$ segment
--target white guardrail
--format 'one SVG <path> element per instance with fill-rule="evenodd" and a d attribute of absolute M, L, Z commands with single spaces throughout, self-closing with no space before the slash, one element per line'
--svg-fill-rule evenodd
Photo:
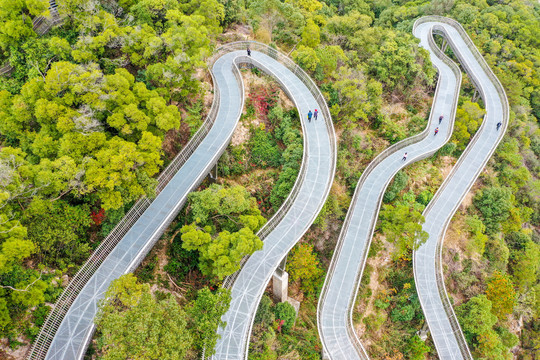
<path fill-rule="evenodd" d="M 47 318 L 34 342 L 27 359 L 31 360 L 44 359 L 54 336 L 69 308 L 81 290 L 117 244 L 150 205 L 152 200 L 145 197 L 138 200 L 111 232 L 102 242 L 72 279 L 59 298 Z M 188 143 L 159 176 L 156 194 L 160 193 L 163 189 L 192 154 L 207 134 L 215 121 L 218 110 L 220 95 L 218 87 L 214 87 L 214 95 L 211 108 L 204 122 Z M 210 72 L 214 84 L 215 82 L 212 72 Z M 141 262 L 146 254 L 142 254 Z"/>
<path fill-rule="evenodd" d="M 252 50 L 261 52 L 277 60 L 284 65 L 296 75 L 308 88 L 319 104 L 323 105 L 320 110 L 324 118 L 329 120 L 325 122 L 330 136 L 331 148 L 335 150 L 335 132 L 331 120 L 331 116 L 326 101 L 318 88 L 311 78 L 295 63 L 289 57 L 275 49 L 264 44 L 252 41 L 240 41 L 224 45 L 218 49 L 218 53 L 242 50 L 246 50 L 248 46 Z M 304 141 L 302 163 L 296 180 L 287 198 L 278 210 L 266 224 L 261 228 L 257 234 L 262 240 L 271 232 L 272 232 L 288 211 L 294 202 L 304 180 L 307 161 L 307 148 L 304 136 Z M 249 256 L 245 256 L 241 262 L 241 268 L 236 272 L 225 279 L 222 287 L 230 289 Z M 274 78 L 281 86 L 281 87 L 291 99 L 291 94 L 289 94 L 287 88 L 280 83 L 280 79 Z M 332 157 L 334 164 L 334 168 L 337 161 L 337 152 Z M 249 61 L 247 57 L 246 61 L 241 61 L 245 63 Z M 257 67 L 262 67 L 258 63 Z"/>
<path fill-rule="evenodd" d="M 380 163 L 390 155 L 405 147 L 423 140 L 429 135 L 430 124 L 428 123 L 425 129 L 420 133 L 396 143 L 382 151 L 366 168 L 362 174 L 356 187 L 351 204 L 348 209 L 354 209 L 358 200 L 358 194 L 363 185 L 368 177 L 376 167 Z M 350 339 L 355 339 L 354 345 L 360 357 L 365 360 L 369 360 L 369 356 L 358 337 L 353 326 L 353 314 L 354 306 L 358 293 L 370 246 L 378 216 L 379 211 L 378 209 L 370 224 L 371 232 L 368 245 L 364 249 L 362 256 L 362 269 L 356 277 L 355 286 L 356 289 L 354 297 L 350 299 L 348 307 L 349 319 L 347 323 L 347 330 Z M 327 281 L 333 273 L 342 248 L 345 236 L 349 228 L 352 211 L 349 210 L 344 221 L 336 246 L 332 260 L 328 270 L 319 300 L 318 307 L 324 302 L 328 288 Z M 431 45 L 435 50 L 437 54 L 452 70 L 455 74 L 460 85 L 462 75 L 457 65 L 442 52 L 435 44 L 433 37 L 431 35 L 428 39 Z M 457 86 L 454 95 L 454 102 L 449 119 L 454 119 L 457 107 L 457 102 L 459 91 L 459 86 Z M 383 191 L 379 194 L 377 202 L 379 209 L 385 191 L 393 176 L 387 182 Z M 434 154 L 436 149 L 414 159 L 418 161 Z M 445 143 L 450 139 L 453 131 L 449 131 L 446 137 Z M 439 83 L 435 92 L 434 99 L 436 99 L 439 93 Z M 433 114 L 433 106 L 435 102 L 433 100 L 431 114 Z M 321 315 L 319 308 L 316 314 Z M 434 117 L 430 114 L 430 121 Z M 322 323 L 319 318 L 318 324 Z M 322 333 L 321 328 L 318 333 Z"/>
<path fill-rule="evenodd" d="M 500 135 L 501 139 L 506 130 L 508 125 L 509 113 L 509 104 L 503 87 L 499 80 L 493 73 L 491 69 L 474 44 L 460 23 L 452 19 L 434 15 L 420 18 L 414 23 L 413 30 L 422 23 L 431 22 L 439 22 L 447 24 L 456 29 L 465 42 L 477 61 L 486 73 L 494 85 L 499 96 L 503 107 L 503 130 Z M 437 250 L 438 256 L 435 258 L 437 271 L 436 276 L 439 294 L 450 323 L 459 345 L 461 353 L 465 359 L 473 359 L 460 326 L 456 315 L 450 302 L 444 281 L 442 254 L 442 247 L 445 234 L 451 220 L 450 216 L 444 224 L 444 229 L 437 243 Z M 470 150 L 477 141 L 486 123 L 483 121 L 481 126 L 478 130 L 444 182 L 424 211 L 425 214 L 429 211 L 451 179 L 459 166 L 464 162 Z M 452 45 L 452 40 L 443 27 L 436 24 L 433 28 L 433 32 L 442 36 Z M 469 182 L 467 190 L 462 193 L 467 194 L 477 177 L 484 167 L 496 148 L 494 146 L 491 150 L 489 155 L 478 170 L 474 181 Z M 476 79 L 471 76 L 471 79 L 483 99 L 486 99 L 481 85 L 476 83 Z M 458 51 L 453 52 L 460 60 L 462 65 L 469 74 L 470 70 L 462 60 Z M 451 213 L 455 213 L 460 204 L 459 202 Z M 442 53 L 437 46 L 431 46 L 437 51 Z"/>
<path fill-rule="evenodd" d="M 27 357 L 28 360 L 44 359 L 52 340 L 64 317 L 78 294 L 112 250 L 152 202 L 149 198 L 144 197 L 137 201 L 124 217 L 104 240 L 72 279 L 57 301 L 42 327 Z M 271 47 L 255 42 L 235 42 L 218 48 L 208 62 L 210 69 L 216 60 L 224 53 L 237 50 L 245 50 L 249 44 L 252 50 L 264 52 L 283 63 L 297 75 L 308 87 L 318 100 L 322 99 L 321 103 L 326 105 L 320 110 L 329 119 L 326 124 L 331 132 L 331 141 L 335 143 L 335 137 L 330 115 L 325 101 L 318 89 L 308 76 L 291 60 Z M 157 195 L 164 188 L 195 150 L 214 124 L 218 110 L 220 96 L 219 89 L 214 86 L 214 96 L 211 108 L 204 122 L 194 136 L 163 172 L 158 177 Z M 306 161 L 304 156 L 299 174 L 290 194 L 277 212 L 257 234 L 262 238 L 269 234 L 281 220 L 292 204 L 298 192 L 299 186 L 304 179 Z M 237 66 L 234 74 L 243 91 L 243 83 Z M 235 60 L 239 63 L 249 63 L 249 58 L 241 56 Z M 224 287 L 234 282 L 234 275 L 225 280 Z M 139 254 L 138 264 L 142 261 L 147 254 Z M 215 82 L 214 75 L 210 72 L 214 84 Z M 334 154 L 334 166 L 336 161 L 337 154 Z M 226 145 L 219 152 L 225 151 Z M 306 147 L 304 143 L 304 155 Z M 193 184 L 195 188 L 199 184 Z"/>

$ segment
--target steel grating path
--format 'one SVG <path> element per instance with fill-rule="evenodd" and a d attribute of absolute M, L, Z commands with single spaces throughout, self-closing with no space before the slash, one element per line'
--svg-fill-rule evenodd
<path fill-rule="evenodd" d="M 503 137 L 507 126 L 509 116 L 508 103 L 504 89 L 459 23 L 451 19 L 431 16 L 419 19 L 415 25 L 414 35 L 423 39 L 430 32 L 434 32 L 444 37 L 473 81 L 483 100 L 486 111 L 482 124 L 462 155 L 424 212 L 425 222 L 422 227 L 429 235 L 429 239 L 414 252 L 414 273 L 417 290 L 424 314 L 440 359 L 473 359 L 445 290 L 441 257 L 442 244 L 446 230 L 452 217 Z M 502 123 L 501 129 L 497 130 L 498 122 Z"/>
<path fill-rule="evenodd" d="M 93 321 L 98 309 L 98 305 L 112 280 L 135 269 L 176 215 L 185 202 L 189 192 L 195 189 L 216 162 L 228 144 L 242 112 L 244 97 L 243 86 L 238 68 L 238 64 L 245 63 L 257 66 L 277 79 L 288 94 L 292 96 L 301 114 L 318 106 L 313 94 L 320 94 L 311 82 L 307 88 L 297 75 L 307 83 L 306 76 L 292 61 L 276 51 L 264 45 L 252 42 L 252 58 L 245 55 L 246 41 L 220 48 L 211 61 L 212 76 L 215 87 L 214 102 L 206 122 L 195 136 L 197 140 L 185 154 L 178 154 L 176 166 L 169 166 L 160 177 L 159 193 L 153 201 L 141 199 L 130 212 L 131 218 L 126 216 L 113 232 L 120 234 L 122 239 L 110 239 L 109 244 L 100 247 L 74 278 L 59 300 L 55 307 L 66 309 L 51 312 L 29 354 L 28 359 L 81 359 L 95 329 Z M 310 225 L 325 201 L 334 175 L 336 150 L 332 123 L 324 103 L 318 121 L 305 125 L 302 115 L 302 124 L 304 132 L 304 154 L 301 173 L 295 184 L 296 196 L 290 196 L 272 219 L 265 225 L 267 239 L 289 239 L 283 246 L 292 246 L 292 237 L 297 240 Z M 255 254 L 268 253 L 267 261 L 280 253 L 282 258 L 291 248 L 286 248 L 276 251 L 274 242 L 271 246 L 265 241 L 264 249 Z M 276 58 L 295 70 L 296 76 Z"/>
<path fill-rule="evenodd" d="M 440 247 L 437 240 L 443 235 L 450 218 L 493 152 L 503 135 L 503 130 L 497 132 L 495 124 L 500 121 L 506 126 L 508 112 L 504 92 L 462 28 L 454 20 L 438 17 L 424 17 L 415 22 L 414 33 L 420 40 L 420 45 L 430 52 L 432 62 L 438 70 L 439 78 L 428 125 L 424 132 L 394 145 L 384 151 L 366 168 L 359 181 L 336 248 L 318 305 L 318 326 L 325 355 L 331 359 L 369 359 L 353 328 L 352 311 L 384 192 L 390 181 L 398 170 L 411 163 L 430 156 L 451 137 L 462 73 L 453 62 L 440 51 L 433 39 L 433 32 L 444 35 L 478 88 L 486 104 L 488 113 L 481 127 L 454 169 L 425 211 L 426 222 L 423 227 L 430 235 L 430 240 L 416 252 L 414 261 L 415 279 L 423 309 L 439 355 L 440 359 L 455 359 L 470 358 L 470 354 L 445 293 L 440 266 Z M 440 113 L 445 115 L 444 121 L 439 125 L 437 120 Z M 409 153 L 409 159 L 401 161 L 404 152 Z M 437 126 L 440 130 L 438 137 L 432 134 Z"/>
<path fill-rule="evenodd" d="M 232 298 L 229 310 L 222 318 L 227 324 L 225 328 L 218 331 L 221 336 L 217 343 L 216 352 L 212 359 L 225 359 L 230 360 L 247 358 L 248 344 L 254 317 L 260 300 L 271 277 L 281 261 L 309 228 L 325 202 L 334 178 L 337 151 L 334 136 L 332 121 L 324 99 L 312 81 L 299 67 L 274 62 L 264 62 L 266 72 L 279 80 L 303 116 L 304 146 L 304 158 L 299 178 L 304 180 L 296 185 L 293 191 L 294 201 L 287 212 L 264 239 L 263 249 L 255 253 L 245 261 L 242 268 L 234 277 L 231 289 Z M 305 122 L 305 113 L 316 108 L 320 111 L 318 120 L 313 120 L 309 123 Z M 259 61 L 260 55 L 255 55 L 254 60 Z"/>

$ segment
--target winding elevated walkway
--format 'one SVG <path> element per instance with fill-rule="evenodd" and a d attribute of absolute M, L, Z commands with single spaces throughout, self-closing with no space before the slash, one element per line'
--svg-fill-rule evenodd
<path fill-rule="evenodd" d="M 414 275 L 419 298 L 440 360 L 473 359 L 446 293 L 441 259 L 442 244 L 446 230 L 454 214 L 503 137 L 506 129 L 509 117 L 509 107 L 504 89 L 459 23 L 451 19 L 437 16 L 428 16 L 416 20 L 413 32 L 416 37 L 423 39 L 434 33 L 442 35 L 449 45 L 481 95 L 486 111 L 482 124 L 458 161 L 424 212 L 425 222 L 422 227 L 429 235 L 429 239 L 414 252 Z M 497 125 L 500 121 L 503 125 L 497 131 Z M 428 48 L 432 53 L 433 49 Z"/>
<path fill-rule="evenodd" d="M 443 35 L 478 89 L 484 101 L 487 112 L 483 123 L 454 168 L 424 212 L 425 220 L 423 227 L 430 237 L 414 254 L 414 273 L 419 298 L 440 359 L 472 359 L 458 322 L 450 304 L 444 286 L 441 261 L 441 243 L 451 218 L 504 135 L 508 120 L 508 105 L 504 90 L 459 23 L 451 19 L 436 16 L 422 17 L 414 25 L 414 35 L 420 39 L 420 45 L 430 52 L 432 62 L 440 73 L 427 131 L 419 135 L 390 147 L 377 157 L 362 174 L 337 245 L 319 303 L 318 314 L 318 324 L 325 354 L 329 359 L 369 359 L 353 328 L 352 312 L 383 194 L 393 175 L 406 164 L 399 161 L 404 152 L 408 152 L 412 162 L 427 157 L 446 142 L 451 135 L 461 79 L 461 71 L 436 45 L 433 39 L 433 33 Z M 431 135 L 438 124 L 432 120 L 445 113 L 445 119 L 439 127 L 445 137 L 435 137 Z M 496 130 L 497 122 L 502 122 L 502 129 Z"/>
<path fill-rule="evenodd" d="M 287 93 L 294 98 L 301 114 L 317 106 L 313 93 L 319 90 L 300 86 L 304 83 L 276 59 L 289 59 L 265 45 L 251 42 L 252 57 L 248 57 L 245 50 L 248 43 L 241 42 L 222 47 L 210 62 L 214 86 L 214 101 L 206 122 L 182 152 L 160 176 L 157 197 L 152 201 L 143 198 L 135 205 L 70 282 L 43 326 L 30 352 L 29 359 L 56 359 L 73 360 L 82 358 L 95 329 L 93 321 L 98 309 L 98 305 L 112 280 L 135 269 L 174 218 L 185 202 L 190 191 L 194 190 L 218 160 L 228 144 L 240 117 L 244 102 L 244 90 L 237 64 L 244 63 L 252 64 L 273 75 L 282 85 Z M 335 141 L 330 115 L 306 125 L 302 115 L 302 125 L 304 129 L 304 157 L 300 174 L 288 199 L 261 231 L 260 235 L 269 239 L 280 239 L 300 236 L 311 223 L 324 203 L 334 175 L 335 161 Z M 284 256 L 293 245 L 289 242 L 285 244 L 287 248 L 272 252 L 279 244 L 265 242 L 264 249 L 258 253 L 270 253 L 269 260 L 275 256 Z M 326 105 L 320 107 L 324 116 L 327 112 Z M 298 69 L 298 76 L 302 77 L 306 75 Z M 295 218 L 304 215 L 304 220 Z"/>
<path fill-rule="evenodd" d="M 281 261 L 309 228 L 315 219 L 325 202 L 334 178 L 337 153 L 332 122 L 325 100 L 311 79 L 295 64 L 278 52 L 269 55 L 280 61 L 273 61 L 261 52 L 253 52 L 251 63 L 276 79 L 293 101 L 301 114 L 304 137 L 304 155 L 300 173 L 292 191 L 284 205 L 288 208 L 287 213 L 275 214 L 282 218 L 278 223 L 270 221 L 258 234 L 264 239 L 263 249 L 255 253 L 245 261 L 241 270 L 225 281 L 225 286 L 231 287 L 232 298 L 229 310 L 222 318 L 228 323 L 225 328 L 218 331 L 221 336 L 217 343 L 214 359 L 238 360 L 247 358 L 249 339 L 254 318 L 259 302 L 270 279 Z M 318 120 L 306 121 L 307 111 L 315 109 L 319 110 Z"/>
<path fill-rule="evenodd" d="M 431 60 L 439 72 L 439 77 L 428 124 L 423 132 L 393 145 L 382 152 L 371 162 L 361 176 L 339 238 L 322 291 L 318 306 L 318 327 L 325 355 L 332 360 L 337 359 L 351 360 L 356 359 L 370 359 L 354 331 L 352 317 L 353 309 L 369 248 L 377 220 L 384 192 L 395 174 L 407 165 L 430 156 L 448 141 L 452 132 L 461 80 L 461 74 L 455 65 L 450 67 L 445 56 L 439 52 L 431 52 Z M 431 49 L 436 46 L 430 33 L 421 40 L 421 46 Z M 440 114 L 445 114 L 445 119 L 439 126 L 438 119 Z M 439 127 L 439 135 L 433 136 L 435 127 Z M 405 152 L 409 153 L 407 160 L 403 161 L 402 158 Z"/>

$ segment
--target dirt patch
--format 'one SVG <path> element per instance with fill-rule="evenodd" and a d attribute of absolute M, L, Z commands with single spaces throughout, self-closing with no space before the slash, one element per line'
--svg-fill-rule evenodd
<path fill-rule="evenodd" d="M 253 39 L 253 34 L 251 26 L 247 25 L 239 24 L 235 24 L 226 29 L 226 31 L 218 36 L 218 42 L 221 44 L 237 41 L 244 41 Z"/>
<path fill-rule="evenodd" d="M 27 345 L 21 346 L 16 349 L 11 349 L 7 343 L 7 339 L 3 338 L 4 339 L 0 339 L 0 360 L 9 360 L 24 359 L 30 350 L 31 345 L 29 342 Z M 28 342 L 28 339 L 22 338 L 24 337 L 20 337 L 16 340 L 22 343 Z"/>
<path fill-rule="evenodd" d="M 236 146 L 240 145 L 249 141 L 250 135 L 250 131 L 241 121 L 236 128 L 232 136 L 231 143 L 232 146 Z"/>
<path fill-rule="evenodd" d="M 179 129 L 172 129 L 166 133 L 162 144 L 162 148 L 165 154 L 168 159 L 172 160 L 189 141 L 191 135 L 189 126 L 184 122 L 182 122 Z"/>

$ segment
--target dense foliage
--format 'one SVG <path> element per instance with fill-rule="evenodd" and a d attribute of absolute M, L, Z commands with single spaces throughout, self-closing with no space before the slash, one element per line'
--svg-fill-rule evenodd
<path fill-rule="evenodd" d="M 241 186 L 227 188 L 214 184 L 207 189 L 189 194 L 189 198 L 191 210 L 190 217 L 193 221 L 190 225 L 186 225 L 181 229 L 182 235 L 183 248 L 187 250 L 199 250 L 199 268 L 204 275 L 222 279 L 238 270 L 240 261 L 244 256 L 249 255 L 262 248 L 262 241 L 255 234 L 266 221 L 261 215 L 254 198 Z"/>
<path fill-rule="evenodd" d="M 133 275 L 128 274 L 112 282 L 105 296 L 107 300 L 102 303 L 96 322 L 98 334 L 98 349 L 102 359 L 136 358 L 153 359 L 197 359 L 205 348 L 206 354 L 211 355 L 217 339 L 217 327 L 224 325 L 220 318 L 228 309 L 230 298 L 229 291 L 221 289 L 214 293 L 205 288 L 199 291 L 195 300 L 185 306 L 180 306 L 172 295 L 152 293 L 148 284 L 140 284 Z"/>
<path fill-rule="evenodd" d="M 447 258 L 449 290 L 455 295 L 456 313 L 476 358 L 507 359 L 513 353 L 526 360 L 539 357 L 538 300 L 539 296 L 540 150 L 539 3 L 521 0 L 394 0 L 249 0 L 120 0 L 56 0 L 64 23 L 43 34 L 32 26 L 32 17 L 48 14 L 46 1 L 0 1 L 0 64 L 9 63 L 15 70 L 0 83 L 0 332 L 12 348 L 18 347 L 21 333 L 32 340 L 64 284 L 138 197 L 154 193 L 166 139 L 181 129 L 188 138 L 200 123 L 204 94 L 200 73 L 223 26 L 230 28 L 221 40 L 235 39 L 246 28 L 235 25 L 251 25 L 253 38 L 284 50 L 315 79 L 328 101 L 339 142 L 336 183 L 313 228 L 288 260 L 292 279 L 299 284 L 297 296 L 305 297 L 295 327 L 289 327 L 294 318 L 287 305 L 274 306 L 266 297 L 260 304 L 250 358 L 256 359 L 295 358 L 319 359 L 320 346 L 315 323 L 316 296 L 336 237 L 358 179 L 368 162 L 383 148 L 424 129 L 436 75 L 428 56 L 410 32 L 417 17 L 431 13 L 452 17 L 461 22 L 505 88 L 510 104 L 510 129 L 473 191 L 471 204 L 458 211 L 451 236 L 467 243 Z M 255 233 L 286 199 L 297 177 L 303 150 L 297 114 L 281 105 L 276 84 L 252 85 L 242 122 L 248 127 L 249 141 L 230 147 L 219 162 L 220 173 L 232 186 L 212 186 L 193 195 L 176 228 L 178 234 L 167 248 L 169 262 L 165 271 L 178 281 L 197 269 L 213 281 L 237 270 L 239 259 L 263 246 Z M 469 78 L 464 76 L 453 137 L 434 158 L 398 173 L 387 190 L 370 257 L 375 260 L 366 269 L 359 296 L 367 302 L 355 319 L 364 327 L 370 356 L 391 359 L 421 359 L 434 348 L 415 334 L 423 321 L 411 271 L 411 252 L 424 238 L 421 214 L 442 181 L 443 173 L 459 156 L 482 123 L 485 110 Z M 168 296 L 150 292 L 147 286 L 128 281 L 114 296 L 115 301 L 104 305 L 100 325 L 99 351 L 105 358 L 146 356 L 172 357 L 169 350 L 188 358 L 215 344 L 215 330 L 227 294 L 200 290 L 197 302 L 182 307 Z M 141 272 L 141 278 L 162 266 L 154 257 Z M 140 324 L 141 333 L 128 332 L 129 322 Z M 247 178 L 247 190 L 233 186 Z M 155 283 L 168 282 L 158 276 Z"/>
<path fill-rule="evenodd" d="M 205 94 L 195 71 L 202 67 L 212 48 L 211 40 L 222 31 L 223 7 L 218 1 L 181 1 L 156 2 L 148 1 L 97 1 L 57 0 L 58 10 L 62 17 L 62 24 L 47 31 L 47 20 L 34 29 L 31 21 L 38 16 L 50 17 L 48 0 L 0 2 L 0 64 L 8 63 L 15 69 L 0 81 L 0 283 L 0 333 L 10 347 L 18 348 L 21 333 L 32 340 L 49 308 L 45 303 L 53 303 L 75 270 L 115 225 L 135 200 L 144 195 L 151 197 L 155 194 L 156 176 L 164 164 L 162 146 L 167 134 L 175 133 L 182 123 L 179 108 Z"/>

